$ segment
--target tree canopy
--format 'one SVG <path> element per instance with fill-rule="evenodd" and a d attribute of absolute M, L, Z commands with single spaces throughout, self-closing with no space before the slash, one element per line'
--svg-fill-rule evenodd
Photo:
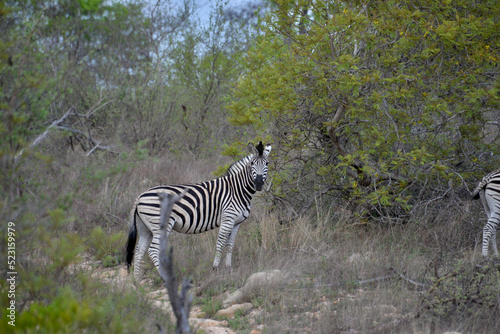
<path fill-rule="evenodd" d="M 496 1 L 407 1 L 274 1 L 274 9 L 265 17 L 262 27 L 263 32 L 245 58 L 246 72 L 240 78 L 230 110 L 232 124 L 253 127 L 277 146 L 276 167 L 273 180 L 276 201 L 293 206 L 299 213 L 309 208 L 319 196 L 341 198 L 361 205 L 363 214 L 376 218 L 386 216 L 403 217 L 417 204 L 425 204 L 445 195 L 451 189 L 468 189 L 465 181 L 478 180 L 474 171 L 497 168 L 499 147 L 499 88 L 500 4 Z"/>

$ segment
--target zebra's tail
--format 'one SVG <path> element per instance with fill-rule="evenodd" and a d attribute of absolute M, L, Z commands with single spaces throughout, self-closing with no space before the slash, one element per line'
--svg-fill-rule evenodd
<path fill-rule="evenodd" d="M 126 257 L 127 269 L 130 273 L 130 269 L 134 255 L 137 237 L 137 230 L 136 221 L 137 207 L 135 206 L 131 214 L 129 226 L 129 232 L 128 239 L 126 247 Z"/>
<path fill-rule="evenodd" d="M 482 181 L 474 190 L 472 193 L 472 199 L 475 200 L 479 199 L 480 197 L 480 192 L 484 186 L 483 182 Z"/>
<path fill-rule="evenodd" d="M 472 199 L 476 200 L 480 198 L 480 193 L 483 188 L 488 184 L 489 180 L 488 176 L 484 177 L 472 193 Z"/>

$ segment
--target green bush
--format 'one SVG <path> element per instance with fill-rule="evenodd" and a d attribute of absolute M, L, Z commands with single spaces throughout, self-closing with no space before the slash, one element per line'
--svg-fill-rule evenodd
<path fill-rule="evenodd" d="M 119 258 L 123 252 L 123 248 L 126 241 L 126 236 L 125 232 L 121 231 L 114 233 L 110 235 L 104 231 L 100 226 L 93 228 L 90 234 L 86 239 L 86 242 L 89 248 L 93 253 L 96 259 L 101 260 L 106 261 L 106 266 L 110 266 L 114 262 L 118 263 Z"/>

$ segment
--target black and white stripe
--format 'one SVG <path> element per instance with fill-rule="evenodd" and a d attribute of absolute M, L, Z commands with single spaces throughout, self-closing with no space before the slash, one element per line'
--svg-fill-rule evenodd
<path fill-rule="evenodd" d="M 217 269 L 224 248 L 226 245 L 226 266 L 231 267 L 232 251 L 236 235 L 240 225 L 249 215 L 252 198 L 256 191 L 260 191 L 267 177 L 268 165 L 268 157 L 271 150 L 271 145 L 264 146 L 261 141 L 256 147 L 251 143 L 247 146 L 251 154 L 231 165 L 224 176 L 210 181 L 194 184 L 159 186 L 148 189 L 137 198 L 131 214 L 129 225 L 129 235 L 127 247 L 127 267 L 134 259 L 134 277 L 139 278 L 142 261 L 146 250 L 157 268 L 159 264 L 159 247 L 160 199 L 158 194 L 163 192 L 177 195 L 185 191 L 184 197 L 174 205 L 167 228 L 167 237 L 173 229 L 179 233 L 194 234 L 205 232 L 220 227 L 216 248 L 216 252 L 213 267 Z M 135 242 L 139 233 L 139 241 Z"/>
<path fill-rule="evenodd" d="M 488 248 L 490 241 L 494 252 L 497 257 L 499 256 L 496 243 L 496 230 L 500 222 L 500 169 L 497 169 L 484 177 L 476 188 L 472 193 L 473 199 L 481 198 L 485 211 L 489 219 L 483 229 L 482 256 L 488 256 Z"/>

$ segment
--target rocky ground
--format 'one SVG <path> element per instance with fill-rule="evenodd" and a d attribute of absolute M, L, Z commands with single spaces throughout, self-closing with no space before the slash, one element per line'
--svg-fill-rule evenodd
<path fill-rule="evenodd" d="M 272 270 L 271 271 L 259 272 L 250 276 L 243 287 L 233 293 L 222 296 L 223 300 L 223 308 L 217 311 L 215 315 L 211 318 L 207 317 L 198 305 L 193 305 L 191 309 L 189 322 L 194 333 L 221 334 L 237 333 L 230 328 L 229 321 L 237 317 L 244 317 L 252 327 L 251 334 L 257 334 L 262 333 L 265 325 L 259 322 L 265 312 L 262 308 L 255 306 L 248 302 L 244 302 L 245 296 L 265 287 L 278 286 L 286 276 L 281 270 Z M 106 268 L 100 267 L 98 261 L 87 261 L 78 265 L 79 269 L 86 269 L 94 271 L 90 276 L 107 283 L 121 286 L 125 286 L 132 289 L 137 289 L 132 282 L 131 275 L 128 274 L 126 268 L 122 267 Z M 167 289 L 164 288 L 156 290 L 153 289 L 147 293 L 147 297 L 150 299 L 153 306 L 166 312 L 174 323 L 175 319 L 168 297 Z"/>
<path fill-rule="evenodd" d="M 396 306 L 389 304 L 373 305 L 369 304 L 363 305 L 362 300 L 370 300 L 370 290 L 359 288 L 339 295 L 337 299 L 330 299 L 311 292 L 309 300 L 313 300 L 313 304 L 296 305 L 288 306 L 301 310 L 288 313 L 292 318 L 282 320 L 282 326 L 291 326 L 287 329 L 276 324 L 270 324 L 266 320 L 274 317 L 259 305 L 255 305 L 251 301 L 256 300 L 255 296 L 277 291 L 285 291 L 287 286 L 295 286 L 305 280 L 312 279 L 275 269 L 254 273 L 249 276 L 241 287 L 232 293 L 227 292 L 215 298 L 222 301 L 221 308 L 214 314 L 208 315 L 202 311 L 202 307 L 193 302 L 189 320 L 193 333 L 206 333 L 211 334 L 228 333 L 226 334 L 241 332 L 234 329 L 234 322 L 244 321 L 245 325 L 244 333 L 249 333 L 253 334 L 279 332 L 302 333 L 315 333 L 319 327 L 323 333 L 329 332 L 329 323 L 325 322 L 325 318 L 342 317 L 344 323 L 349 323 L 349 317 L 337 311 L 338 305 L 345 303 L 361 304 L 362 313 L 373 320 L 373 328 L 377 328 L 377 333 L 382 333 L 384 328 L 390 329 L 402 321 L 407 321 L 411 314 L 403 314 Z M 77 265 L 79 270 L 92 271 L 91 277 L 98 279 L 103 282 L 123 288 L 137 289 L 132 280 L 132 275 L 122 266 L 110 268 L 106 268 L 100 265 L 99 261 L 88 260 Z M 151 281 L 143 281 L 140 285 L 153 306 L 163 311 L 175 322 L 175 317 L 171 308 L 166 288 L 156 289 Z M 408 333 L 419 334 L 435 333 L 440 334 L 461 334 L 457 332 L 444 332 L 434 331 L 430 326 L 408 326 Z M 365 331 L 346 326 L 332 328 L 332 333 L 367 333 Z M 304 318 L 309 325 L 323 321 L 326 325 L 316 326 L 314 330 L 309 326 L 294 326 L 295 323 L 304 324 Z M 195 287 L 191 292 L 194 296 L 197 292 Z"/>

